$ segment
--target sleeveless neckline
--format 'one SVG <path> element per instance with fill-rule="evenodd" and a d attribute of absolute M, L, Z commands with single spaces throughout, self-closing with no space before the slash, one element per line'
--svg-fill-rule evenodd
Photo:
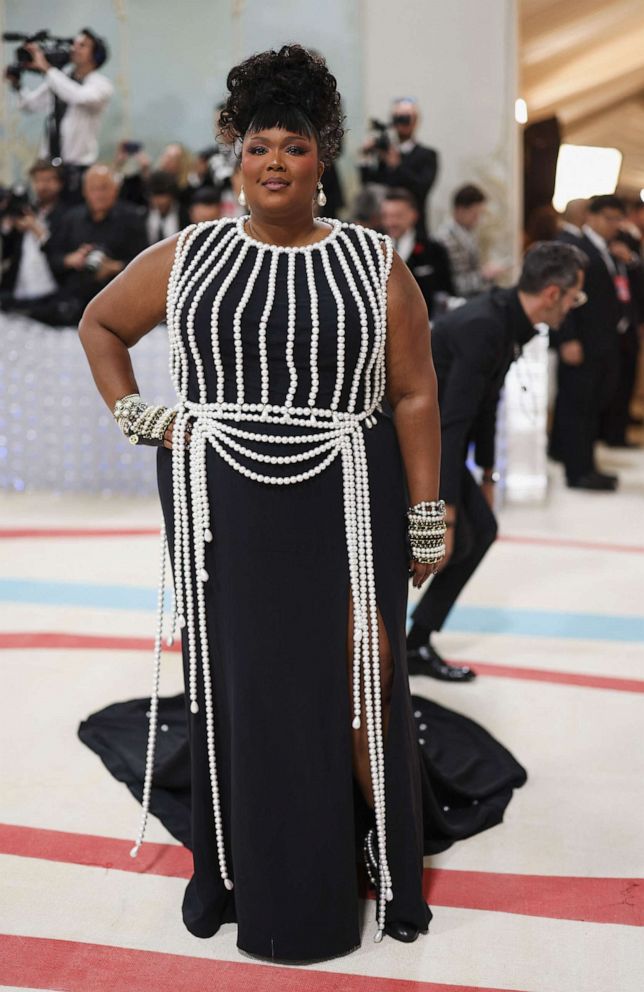
<path fill-rule="evenodd" d="M 245 224 L 250 219 L 250 215 L 244 215 L 235 222 L 238 236 L 244 241 L 260 249 L 266 250 L 279 253 L 284 252 L 289 253 L 303 253 L 322 248 L 336 238 L 343 226 L 341 221 L 333 218 L 318 218 L 322 221 L 330 225 L 332 229 L 327 236 L 321 240 L 308 245 L 296 246 L 285 246 L 275 245 L 252 238 L 245 230 Z"/>

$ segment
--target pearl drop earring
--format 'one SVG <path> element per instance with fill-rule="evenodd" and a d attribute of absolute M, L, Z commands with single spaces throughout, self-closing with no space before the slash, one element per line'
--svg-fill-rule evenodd
<path fill-rule="evenodd" d="M 239 204 L 243 207 L 247 206 L 247 199 L 246 199 L 243 187 L 241 187 L 240 192 L 238 196 L 238 200 Z"/>
<path fill-rule="evenodd" d="M 317 185 L 317 193 L 316 200 L 317 204 L 321 207 L 325 206 L 327 202 L 327 198 L 324 192 L 323 187 L 320 180 Z"/>

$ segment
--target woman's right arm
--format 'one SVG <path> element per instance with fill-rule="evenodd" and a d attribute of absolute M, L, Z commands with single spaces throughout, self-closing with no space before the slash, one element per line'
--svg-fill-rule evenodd
<path fill-rule="evenodd" d="M 88 359 L 94 380 L 102 397 L 111 411 L 118 399 L 138 391 L 128 350 L 165 318 L 167 289 L 179 235 L 174 235 L 142 252 L 87 305 L 79 326 L 79 336 Z"/>

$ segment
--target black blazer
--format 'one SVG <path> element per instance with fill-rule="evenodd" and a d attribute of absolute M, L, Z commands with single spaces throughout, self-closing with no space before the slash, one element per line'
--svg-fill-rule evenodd
<path fill-rule="evenodd" d="M 626 315 L 624 305 L 619 302 L 612 274 L 609 271 L 601 253 L 587 236 L 583 235 L 575 244 L 587 255 L 589 261 L 584 280 L 584 290 L 589 298 L 586 304 L 570 312 L 559 331 L 556 339 L 559 343 L 571 340 L 581 341 L 586 357 L 597 358 L 609 353 L 617 348 L 619 344 L 617 326 L 621 318 Z"/>
<path fill-rule="evenodd" d="M 65 269 L 64 256 L 76 250 L 83 243 L 93 244 L 102 249 L 110 258 L 122 261 L 126 264 L 147 247 L 147 236 L 144 217 L 140 209 L 126 202 L 117 200 L 105 218 L 99 222 L 95 222 L 84 203 L 69 210 L 55 235 L 50 238 L 45 247 L 52 270 L 61 283 L 61 289 L 64 296 L 86 303 L 104 287 L 105 281 L 99 282 L 92 272 Z"/>
<path fill-rule="evenodd" d="M 14 291 L 22 253 L 23 233 L 17 230 L 13 230 L 1 236 L 0 290 L 10 293 Z M 51 237 L 55 235 L 58 230 L 67 211 L 65 206 L 58 204 L 46 216 L 45 221 Z M 46 242 L 41 250 L 46 251 Z M 52 273 L 56 279 L 56 274 Z"/>
<path fill-rule="evenodd" d="M 362 166 L 360 171 L 363 183 L 377 183 L 392 187 L 399 187 L 409 190 L 415 197 L 419 212 L 419 233 L 425 236 L 425 214 L 427 197 L 437 177 L 439 160 L 437 150 L 416 144 L 410 152 L 402 153 L 400 164 L 392 169 L 380 160 L 376 166 Z"/>
<path fill-rule="evenodd" d="M 521 305 L 516 288 L 502 289 L 495 287 L 438 319 L 432 327 L 432 348 L 438 383 L 442 440 L 440 494 L 448 504 L 458 505 L 464 464 L 470 442 L 475 443 L 475 461 L 483 468 L 493 468 L 495 459 L 496 414 L 499 396 L 510 364 L 520 354 L 522 346 L 536 334 Z"/>
<path fill-rule="evenodd" d="M 435 240 L 418 237 L 411 254 L 407 259 L 406 263 L 418 284 L 427 305 L 430 317 L 434 317 L 434 300 L 435 294 L 441 292 L 451 296 L 455 296 L 448 253 L 443 245 Z"/>

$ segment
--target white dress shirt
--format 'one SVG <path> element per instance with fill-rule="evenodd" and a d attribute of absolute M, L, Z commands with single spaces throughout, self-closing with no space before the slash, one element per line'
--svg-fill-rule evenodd
<path fill-rule="evenodd" d="M 61 122 L 61 156 L 65 163 L 87 166 L 93 164 L 98 158 L 98 139 L 102 115 L 113 94 L 113 86 L 108 78 L 95 70 L 89 73 L 81 83 L 74 80 L 64 71 L 52 67 L 45 73 L 43 82 L 33 90 L 22 89 L 18 96 L 18 107 L 28 112 L 43 112 L 47 114 L 53 111 L 54 103 L 53 96 L 57 96 L 68 105 Z M 47 139 L 43 138 L 40 151 L 41 157 L 47 158 L 49 154 Z"/>
<path fill-rule="evenodd" d="M 157 209 L 151 209 L 148 214 L 146 221 L 148 240 L 149 245 L 155 244 L 162 239 L 172 236 L 181 230 L 181 225 L 178 207 L 173 207 L 164 217 Z"/>
<path fill-rule="evenodd" d="M 415 228 L 411 228 L 395 241 L 395 246 L 397 251 L 403 261 L 407 262 L 412 253 L 414 247 L 416 243 L 416 233 Z"/>
<path fill-rule="evenodd" d="M 28 230 L 23 233 L 21 248 L 21 254 L 13 294 L 16 299 L 34 299 L 54 293 L 58 287 L 52 273 L 46 256 L 42 250 L 42 246 L 47 239 L 38 237 L 33 231 Z M 36 211 L 36 218 L 46 227 L 46 211 Z"/>

